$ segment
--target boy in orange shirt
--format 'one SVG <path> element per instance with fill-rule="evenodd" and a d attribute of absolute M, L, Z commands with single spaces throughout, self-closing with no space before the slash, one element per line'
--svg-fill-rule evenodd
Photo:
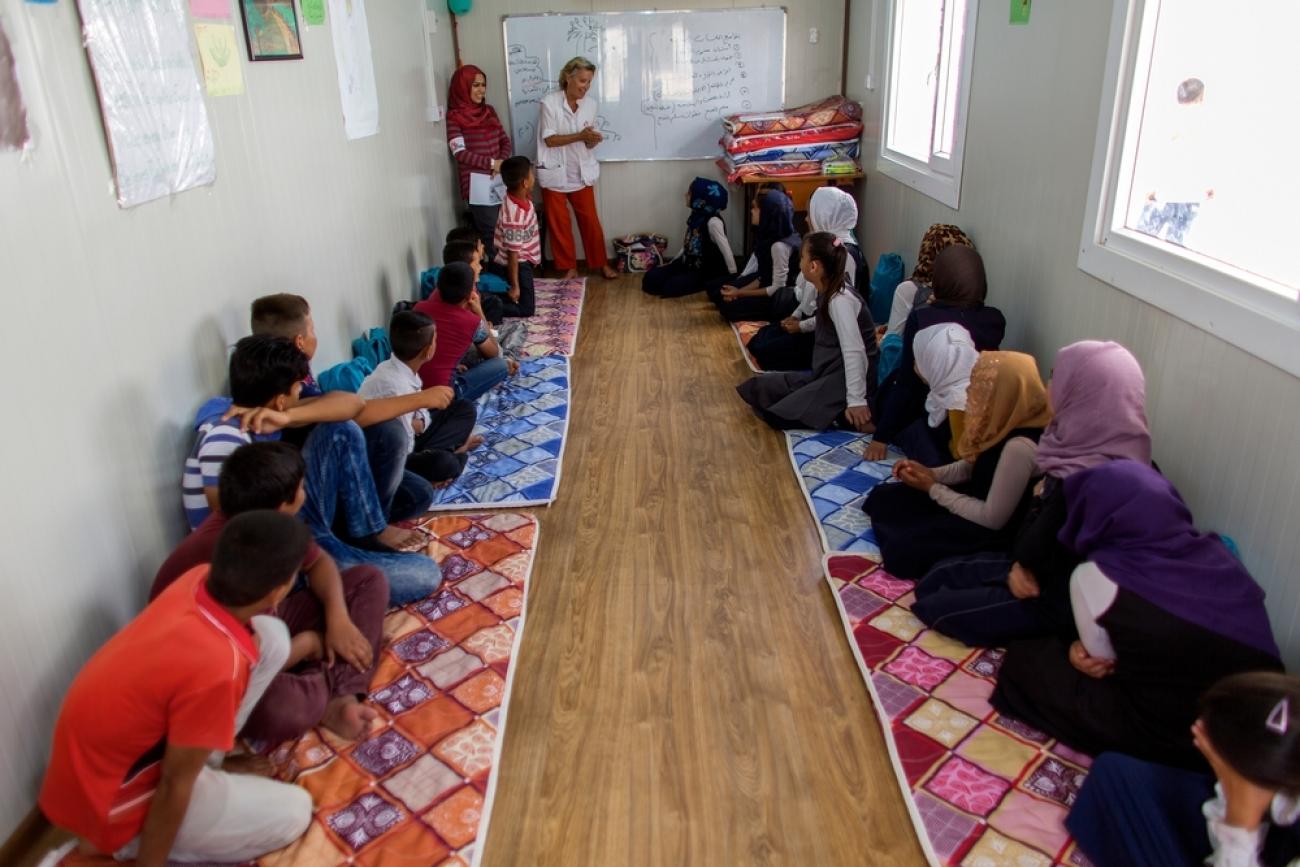
<path fill-rule="evenodd" d="M 304 833 L 312 818 L 312 800 L 303 788 L 255 776 L 218 770 L 225 753 L 233 748 L 235 735 L 289 655 L 290 639 L 284 622 L 264 615 L 289 593 L 312 536 L 304 525 L 290 516 L 262 509 L 233 518 L 220 534 L 211 564 L 187 572 L 92 656 L 68 690 L 54 732 L 51 758 L 39 798 L 40 809 L 56 825 L 79 837 L 82 854 L 110 854 L 144 867 L 162 867 L 170 858 L 181 861 L 244 862 L 288 845 Z"/>

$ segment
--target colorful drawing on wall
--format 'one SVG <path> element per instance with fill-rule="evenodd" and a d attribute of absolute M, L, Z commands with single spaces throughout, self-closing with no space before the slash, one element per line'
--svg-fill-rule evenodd
<path fill-rule="evenodd" d="M 240 9 L 244 24 L 250 61 L 302 59 L 302 53 L 298 19 L 294 3 L 290 0 L 239 0 Z"/>
<path fill-rule="evenodd" d="M 227 19 L 231 18 L 230 7 L 230 0 L 190 0 L 190 9 L 192 17 L 203 19 Z"/>
<path fill-rule="evenodd" d="M 1011 0 L 1010 5 L 1010 23 L 1014 25 L 1024 25 L 1029 23 L 1032 0 Z"/>
<path fill-rule="evenodd" d="M 197 23 L 194 26 L 207 92 L 211 97 L 243 94 L 244 90 L 241 67 L 238 55 L 237 36 L 233 26 Z"/>
<path fill-rule="evenodd" d="M 308 26 L 319 26 L 324 24 L 326 19 L 325 6 L 325 0 L 302 0 L 301 5 L 305 21 Z"/>
<path fill-rule="evenodd" d="M 25 109 L 16 75 L 15 60 L 6 34 L 0 24 L 0 149 L 19 149 L 25 146 L 29 138 Z"/>

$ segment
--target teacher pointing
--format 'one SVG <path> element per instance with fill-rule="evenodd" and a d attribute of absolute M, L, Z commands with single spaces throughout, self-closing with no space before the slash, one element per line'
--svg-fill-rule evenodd
<path fill-rule="evenodd" d="M 597 107 L 595 101 L 586 97 L 597 68 L 590 60 L 579 56 L 567 62 L 559 75 L 559 89 L 546 95 L 541 102 L 538 141 L 537 177 L 543 193 L 543 203 L 555 266 L 564 271 L 564 278 L 577 277 L 576 255 L 568 207 L 572 206 L 582 238 L 588 266 L 601 269 L 607 280 L 618 275 L 608 264 L 604 234 L 597 212 L 594 185 L 599 175 L 599 165 L 592 150 L 604 140 L 595 128 Z"/>

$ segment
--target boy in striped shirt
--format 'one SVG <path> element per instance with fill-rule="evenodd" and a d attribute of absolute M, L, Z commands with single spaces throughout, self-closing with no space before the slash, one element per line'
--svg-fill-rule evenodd
<path fill-rule="evenodd" d="M 534 175 L 531 161 L 526 156 L 514 156 L 501 163 L 500 172 L 507 189 L 507 195 L 501 206 L 494 238 L 495 258 L 492 271 L 506 280 L 509 285 L 503 311 L 505 316 L 522 317 L 532 316 L 535 311 L 533 268 L 541 263 L 540 235 L 535 209 L 530 197 L 534 184 Z"/>

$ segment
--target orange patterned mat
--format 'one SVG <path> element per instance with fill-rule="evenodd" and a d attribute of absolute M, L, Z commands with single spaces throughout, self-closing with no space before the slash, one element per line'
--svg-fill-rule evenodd
<path fill-rule="evenodd" d="M 438 516 L 419 524 L 437 537 L 430 550 L 442 567 L 445 581 L 434 595 L 390 612 L 385 619 L 383 647 L 369 697 L 380 716 L 366 739 L 348 743 L 319 728 L 270 755 L 280 778 L 298 783 L 311 792 L 317 811 L 308 832 L 294 845 L 259 860 L 266 867 L 316 867 L 320 865 L 467 865 L 475 863 L 486 834 L 515 655 L 523 623 L 527 580 L 532 566 L 538 529 L 536 517 L 525 513 L 497 513 L 488 515 Z"/>

